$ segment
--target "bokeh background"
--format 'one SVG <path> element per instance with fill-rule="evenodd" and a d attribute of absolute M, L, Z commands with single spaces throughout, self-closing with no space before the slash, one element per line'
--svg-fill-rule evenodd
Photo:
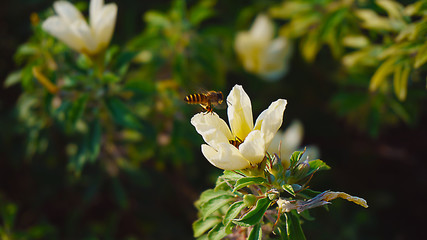
<path fill-rule="evenodd" d="M 202 191 L 213 186 L 216 178 L 222 172 L 209 164 L 200 152 L 201 139 L 189 122 L 192 115 L 200 110 L 198 106 L 186 106 L 183 102 L 173 105 L 184 109 L 178 119 L 171 115 L 173 129 L 182 133 L 179 137 L 188 139 L 184 146 L 174 141 L 137 163 L 135 168 L 120 168 L 113 170 L 102 159 L 102 153 L 94 163 L 86 164 L 79 175 L 68 169 L 69 160 L 66 152 L 67 136 L 53 125 L 47 131 L 48 139 L 55 144 L 44 152 L 35 154 L 29 158 L 25 156 L 27 136 L 21 122 L 16 118 L 16 106 L 23 89 L 18 85 L 7 88 L 0 88 L 0 224 L 3 232 L 2 239 L 193 239 L 191 224 L 197 217 L 197 211 L 193 204 Z M 341 200 L 334 201 L 327 211 L 322 208 L 311 211 L 316 221 L 306 221 L 302 226 L 308 239 L 418 239 L 422 236 L 427 211 L 425 190 L 427 186 L 427 123 L 426 98 L 418 102 L 420 109 L 416 120 L 411 125 L 402 121 L 381 125 L 374 134 L 366 127 L 357 126 L 356 122 L 365 122 L 364 115 L 355 115 L 350 121 L 346 114 L 339 114 L 334 105 L 337 92 L 345 94 L 339 84 L 341 67 L 328 50 L 324 46 L 313 63 L 307 63 L 295 47 L 291 58 L 288 74 L 276 82 L 269 82 L 243 71 L 235 59 L 227 61 L 237 65 L 236 70 L 224 71 L 222 82 L 214 83 L 198 79 L 199 87 L 218 88 L 226 94 L 236 83 L 243 86 L 253 102 L 255 117 L 273 101 L 279 98 L 287 99 L 288 103 L 282 128 L 286 128 L 294 119 L 299 119 L 304 125 L 303 145 L 315 145 L 320 149 L 321 157 L 333 169 L 315 175 L 310 188 L 321 191 L 331 189 L 362 197 L 368 201 L 369 208 L 365 209 Z M 0 78 L 3 82 L 9 74 L 20 67 L 14 62 L 14 54 L 19 46 L 32 35 L 30 13 L 44 11 L 52 6 L 53 1 L 42 0 L 0 2 Z M 256 13 L 264 11 L 269 7 L 282 1 L 218 1 L 214 8 L 216 14 L 198 26 L 198 30 L 221 28 L 227 34 L 248 29 Z M 142 17 L 148 10 L 165 11 L 171 8 L 172 1 L 141 1 L 121 0 L 116 2 L 119 10 L 112 44 L 123 45 L 147 27 Z M 192 93 L 194 89 L 184 89 L 178 97 L 185 97 L 185 92 Z M 217 113 L 226 118 L 226 110 L 218 108 Z M 367 89 L 360 94 L 373 95 Z M 197 1 L 187 1 L 188 6 L 194 5 Z M 122 157 L 119 161 L 131 161 Z"/>

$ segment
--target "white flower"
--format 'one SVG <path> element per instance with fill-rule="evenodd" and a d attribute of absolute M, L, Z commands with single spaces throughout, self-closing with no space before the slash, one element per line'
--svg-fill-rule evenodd
<path fill-rule="evenodd" d="M 271 142 L 275 134 L 282 124 L 284 111 L 287 103 L 285 99 L 280 99 L 274 102 L 258 116 L 254 126 L 253 119 L 251 102 L 249 97 L 240 85 L 235 85 L 227 98 L 229 123 L 231 128 L 229 128 L 224 120 L 220 119 L 216 113 L 198 113 L 191 119 L 191 123 L 195 126 L 197 132 L 201 134 L 206 143 L 202 145 L 202 152 L 209 162 L 220 169 L 229 170 L 236 170 L 248 168 L 256 165 L 262 161 Z M 237 147 L 230 144 L 230 140 L 240 140 L 243 142 Z"/>
<path fill-rule="evenodd" d="M 285 37 L 278 37 L 274 39 L 274 25 L 270 18 L 265 15 L 261 14 L 257 16 L 250 30 L 248 31 L 238 33 L 235 42 L 235 50 L 245 69 L 249 72 L 259 75 L 268 80 L 277 80 L 287 72 L 288 68 L 288 62 L 291 55 L 291 44 Z"/>
<path fill-rule="evenodd" d="M 90 4 L 89 17 L 90 19 L 88 24 L 82 14 L 78 11 L 74 5 L 66 1 L 59 1 L 55 2 L 53 7 L 58 15 L 49 17 L 48 19 L 43 22 L 42 28 L 49 33 L 65 43 L 73 49 L 79 52 L 91 55 L 94 55 L 105 49 L 108 45 L 111 39 L 115 25 L 117 12 L 117 5 L 114 3 L 104 5 L 104 0 L 91 0 Z"/>
<path fill-rule="evenodd" d="M 282 163 L 285 169 L 289 167 L 290 163 L 290 158 L 293 152 L 301 149 L 301 145 L 304 133 L 304 128 L 302 123 L 298 120 L 294 120 L 286 129 L 285 131 L 278 131 L 274 137 L 268 149 L 268 153 L 276 153 L 280 155 Z M 315 146 L 308 146 L 305 152 L 302 157 L 304 161 L 307 157 L 311 160 L 316 159 L 320 156 L 319 149 Z"/>

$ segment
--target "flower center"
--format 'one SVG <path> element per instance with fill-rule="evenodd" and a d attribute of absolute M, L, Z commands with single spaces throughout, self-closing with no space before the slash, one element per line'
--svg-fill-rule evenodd
<path fill-rule="evenodd" d="M 240 144 L 244 143 L 243 142 L 243 140 L 242 140 L 238 137 L 236 135 L 235 139 L 229 140 L 230 144 L 236 147 L 237 148 L 239 148 Z"/>

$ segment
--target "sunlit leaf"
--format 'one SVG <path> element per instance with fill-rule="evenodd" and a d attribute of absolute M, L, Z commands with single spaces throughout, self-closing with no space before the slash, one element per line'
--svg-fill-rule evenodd
<path fill-rule="evenodd" d="M 4 87 L 7 88 L 16 84 L 20 82 L 22 78 L 22 75 L 21 70 L 19 70 L 14 72 L 13 72 L 8 75 L 4 83 Z"/>
<path fill-rule="evenodd" d="M 208 217 L 205 219 L 201 218 L 196 221 L 192 224 L 193 230 L 193 235 L 195 238 L 199 237 L 205 233 L 206 231 L 210 229 L 216 225 L 221 222 L 221 219 L 222 218 L 214 216 L 216 217 Z"/>
<path fill-rule="evenodd" d="M 265 178 L 261 177 L 244 177 L 246 178 L 241 178 L 238 180 L 237 181 L 233 190 L 233 192 L 234 192 L 240 189 L 250 185 L 261 185 L 266 183 L 267 181 Z"/>

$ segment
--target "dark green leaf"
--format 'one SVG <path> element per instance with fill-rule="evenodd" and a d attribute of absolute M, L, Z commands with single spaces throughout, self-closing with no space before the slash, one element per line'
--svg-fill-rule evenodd
<path fill-rule="evenodd" d="M 304 240 L 306 239 L 301 227 L 298 215 L 294 214 L 294 209 L 293 211 L 285 213 L 286 219 L 286 228 L 289 239 L 296 240 Z"/>
<path fill-rule="evenodd" d="M 267 183 L 267 181 L 265 178 L 259 177 L 247 177 L 243 178 L 240 178 L 236 183 L 233 192 L 234 192 L 240 189 L 250 185 L 261 185 Z"/>
<path fill-rule="evenodd" d="M 114 196 L 116 200 L 120 207 L 125 208 L 128 206 L 128 201 L 125 190 L 124 189 L 119 179 L 117 177 L 112 179 L 113 190 Z"/>
<path fill-rule="evenodd" d="M 261 224 L 259 223 L 255 225 L 251 231 L 247 240 L 262 240 L 262 231 Z"/>
<path fill-rule="evenodd" d="M 209 217 L 205 219 L 201 218 L 194 222 L 192 226 L 193 228 L 194 236 L 195 238 L 199 237 L 207 231 L 216 225 L 221 222 L 221 219 L 222 218 L 214 216 L 216 217 Z"/>
<path fill-rule="evenodd" d="M 105 101 L 106 104 L 114 121 L 121 126 L 136 129 L 140 131 L 148 138 L 150 137 L 154 137 L 154 131 L 151 125 L 146 121 L 141 120 L 143 119 L 138 119 L 127 107 L 119 98 L 111 97 Z"/>
<path fill-rule="evenodd" d="M 239 201 L 232 204 L 227 211 L 224 217 L 223 222 L 224 226 L 226 226 L 226 231 L 227 233 L 231 233 L 232 224 L 232 220 L 236 218 L 242 210 L 246 207 L 243 201 Z"/>
<path fill-rule="evenodd" d="M 241 218 L 242 219 L 234 220 L 233 222 L 241 226 L 248 227 L 256 224 L 260 222 L 271 202 L 268 198 L 263 198 L 258 200 L 256 206 L 250 211 Z"/>
<path fill-rule="evenodd" d="M 95 120 L 89 124 L 89 131 L 87 135 L 87 139 L 86 143 L 87 145 L 88 157 L 91 162 L 95 161 L 99 155 L 101 142 L 101 126 L 99 120 L 97 120 L 99 119 Z"/>
<path fill-rule="evenodd" d="M 68 124 L 68 128 L 73 129 L 78 121 L 82 116 L 84 112 L 88 97 L 88 95 L 86 94 L 82 94 L 76 101 L 72 102 L 70 107 L 66 113 L 66 120 Z"/>

